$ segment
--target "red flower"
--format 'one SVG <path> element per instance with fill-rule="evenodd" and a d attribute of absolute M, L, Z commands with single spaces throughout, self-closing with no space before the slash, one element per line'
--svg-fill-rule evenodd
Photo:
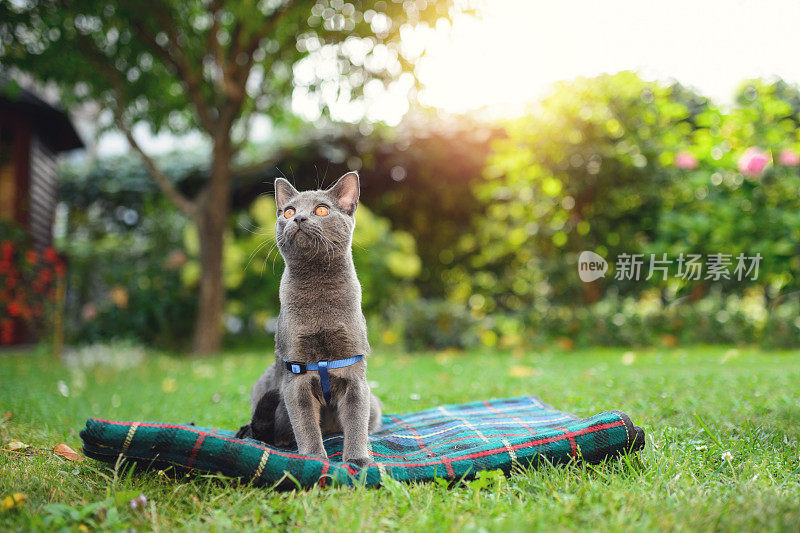
<path fill-rule="evenodd" d="M 0 344 L 11 344 L 14 339 L 14 322 L 9 319 L 0 320 Z"/>
<path fill-rule="evenodd" d="M 31 317 L 31 310 L 30 306 L 29 306 L 23 302 L 19 302 L 19 316 L 25 320 L 29 320 Z"/>
<path fill-rule="evenodd" d="M 58 259 L 58 254 L 55 249 L 51 247 L 47 247 L 44 251 L 43 253 L 44 257 L 47 261 L 52 263 L 57 261 Z"/>
<path fill-rule="evenodd" d="M 52 271 L 48 269 L 42 269 L 39 275 L 39 278 L 42 283 L 47 284 L 51 282 L 52 280 Z"/>
<path fill-rule="evenodd" d="M 3 260 L 10 261 L 12 258 L 15 247 L 13 242 L 9 241 L 3 241 L 2 245 L 0 245 L 0 249 L 2 250 L 2 256 Z"/>
<path fill-rule="evenodd" d="M 26 253 L 26 261 L 30 264 L 34 264 L 37 262 L 38 258 L 38 254 L 33 250 L 28 250 Z"/>
<path fill-rule="evenodd" d="M 10 301 L 7 306 L 7 310 L 10 317 L 20 316 L 21 312 L 21 307 L 17 301 Z"/>
<path fill-rule="evenodd" d="M 17 283 L 17 279 L 14 277 L 8 277 L 5 282 L 6 288 L 10 290 L 15 288 L 15 287 Z"/>
<path fill-rule="evenodd" d="M 56 276 L 60 279 L 64 278 L 66 272 L 66 268 L 64 264 L 59 262 L 60 263 L 56 264 L 54 268 Z"/>

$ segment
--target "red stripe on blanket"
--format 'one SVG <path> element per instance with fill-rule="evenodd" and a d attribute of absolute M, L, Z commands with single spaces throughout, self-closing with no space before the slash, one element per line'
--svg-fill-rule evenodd
<path fill-rule="evenodd" d="M 326 460 L 323 464 L 323 468 L 319 479 L 319 486 L 323 488 L 326 484 L 326 476 L 329 469 L 330 463 Z"/>
<path fill-rule="evenodd" d="M 438 443 L 434 446 L 429 447 L 428 450 L 430 450 L 456 442 L 469 439 L 480 439 L 481 437 L 477 435 L 469 435 L 471 436 L 461 437 Z M 375 452 L 373 454 L 377 456 L 388 458 L 401 458 L 414 456 L 424 452 L 424 450 L 420 450 L 412 453 L 401 455 L 388 455 Z M 530 436 L 526 433 L 524 434 L 510 434 L 488 435 L 483 436 L 487 438 L 498 438 L 519 437 Z M 343 452 L 335 452 L 328 457 L 333 457 L 338 455 L 342 455 Z"/>
<path fill-rule="evenodd" d="M 206 436 L 205 434 L 199 434 L 197 439 L 190 453 L 189 459 L 187 465 L 188 467 L 192 467 L 197 455 L 198 451 L 199 451 Z"/>
<path fill-rule="evenodd" d="M 560 435 L 517 444 L 510 447 L 513 450 L 521 449 L 571 438 L 581 435 L 625 425 L 624 420 L 611 423 L 603 424 Z M 477 458 L 504 452 L 508 450 L 508 447 L 504 446 L 502 448 L 498 448 L 487 450 L 453 458 L 443 457 L 438 461 L 414 463 L 381 463 L 385 466 L 412 467 L 430 466 L 443 463 L 448 464 L 455 461 L 459 461 Z"/>
<path fill-rule="evenodd" d="M 270 452 L 279 456 L 298 459 L 319 461 L 324 463 L 324 460 L 318 458 L 285 452 L 271 447 L 262 446 L 240 439 L 235 439 L 229 438 L 216 434 L 202 431 L 189 426 L 173 424 L 149 423 L 139 423 L 139 427 L 148 427 L 168 429 L 180 429 L 192 432 L 196 434 L 219 439 L 239 444 L 264 451 L 269 450 Z M 102 419 L 92 418 L 88 420 L 114 425 L 129 426 L 133 423 L 131 422 L 113 421 Z M 356 471 L 346 463 L 342 463 L 341 468 L 345 468 L 350 475 L 356 475 Z"/>
<path fill-rule="evenodd" d="M 567 436 L 568 439 L 571 447 L 573 456 L 577 456 L 578 454 L 577 444 L 574 438 L 575 437 L 569 436 L 566 432 L 567 432 L 566 428 L 560 427 L 556 428 L 564 431 Z"/>

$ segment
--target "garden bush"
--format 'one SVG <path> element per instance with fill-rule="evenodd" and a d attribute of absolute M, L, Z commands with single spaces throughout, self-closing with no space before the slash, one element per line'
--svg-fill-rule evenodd
<path fill-rule="evenodd" d="M 668 86 L 643 81 L 631 72 L 563 83 L 528 116 L 509 122 L 508 138 L 495 141 L 481 181 L 473 189 L 485 206 L 451 250 L 455 260 L 452 268 L 444 274 L 450 300 L 459 304 L 478 302 L 479 311 L 490 315 L 561 306 L 578 308 L 570 317 L 585 313 L 585 306 L 611 298 L 645 298 L 652 291 L 665 301 L 686 297 L 698 308 L 705 294 L 720 290 L 731 303 L 751 288 L 758 288 L 769 301 L 800 289 L 800 90 L 781 82 L 746 81 L 737 98 L 737 106 L 727 111 L 679 85 Z M 577 258 L 583 250 L 593 251 L 613 263 L 621 254 L 666 255 L 672 262 L 668 277 L 642 275 L 638 280 L 620 279 L 613 270 L 602 279 L 583 283 L 577 274 Z M 737 254 L 763 257 L 756 279 L 691 280 L 677 277 L 677 257 L 686 254 L 731 254 L 735 268 Z M 705 342 L 756 335 L 751 326 L 727 334 L 728 325 L 712 331 L 698 324 Z M 599 331 L 598 342 L 633 343 L 631 339 Z M 545 314 L 544 329 L 561 327 L 557 318 Z M 733 312 L 730 324 L 736 324 L 738 313 Z M 603 306 L 589 308 L 602 313 Z"/>
<path fill-rule="evenodd" d="M 386 327 L 390 335 L 384 335 L 383 340 L 393 344 L 398 332 L 402 339 L 404 348 L 410 351 L 429 349 L 460 348 L 469 348 L 479 344 L 479 321 L 471 315 L 467 308 L 441 299 L 419 299 L 407 302 L 400 306 L 395 305 L 389 314 L 391 321 Z"/>
<path fill-rule="evenodd" d="M 70 259 L 67 300 L 67 341 L 75 345 L 114 339 L 127 339 L 168 348 L 183 348 L 192 330 L 196 297 L 195 292 L 181 284 L 180 269 L 184 261 L 181 238 L 186 219 L 165 204 L 150 202 L 143 205 L 139 222 L 132 227 L 118 226 L 110 223 L 101 209 L 96 206 L 86 210 L 71 210 L 66 233 L 59 241 L 59 246 Z"/>
<path fill-rule="evenodd" d="M 534 349 L 555 345 L 565 350 L 586 346 L 640 347 L 654 345 L 671 346 L 701 344 L 760 345 L 766 348 L 787 348 L 800 346 L 800 292 L 771 302 L 762 288 L 752 287 L 740 294 L 726 294 L 720 289 L 713 290 L 697 301 L 685 297 L 668 302 L 664 301 L 659 290 L 653 289 L 637 295 L 621 295 L 613 291 L 600 301 L 582 307 L 559 304 L 532 306 L 514 311 L 484 313 L 481 309 L 479 296 L 466 305 L 444 300 L 420 299 L 396 308 L 389 315 L 390 319 L 373 325 L 384 333 L 376 341 L 390 345 L 400 342 L 408 350 L 487 347 L 501 350 Z"/>

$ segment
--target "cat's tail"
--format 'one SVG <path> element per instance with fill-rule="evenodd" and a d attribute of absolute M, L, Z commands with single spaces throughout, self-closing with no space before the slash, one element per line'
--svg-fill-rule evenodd
<path fill-rule="evenodd" d="M 275 436 L 275 414 L 280 401 L 279 391 L 276 388 L 265 392 L 256 406 L 250 424 L 241 427 L 235 436 L 238 438 L 252 438 L 268 444 L 273 444 Z"/>

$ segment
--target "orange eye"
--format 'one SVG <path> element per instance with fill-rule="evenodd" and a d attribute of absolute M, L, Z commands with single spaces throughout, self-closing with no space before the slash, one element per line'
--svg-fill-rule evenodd
<path fill-rule="evenodd" d="M 315 210 L 315 214 L 318 216 L 325 216 L 329 214 L 329 210 L 327 206 L 319 205 Z"/>
<path fill-rule="evenodd" d="M 284 217 L 288 219 L 295 215 L 295 209 L 291 208 L 287 208 L 284 212 Z"/>

